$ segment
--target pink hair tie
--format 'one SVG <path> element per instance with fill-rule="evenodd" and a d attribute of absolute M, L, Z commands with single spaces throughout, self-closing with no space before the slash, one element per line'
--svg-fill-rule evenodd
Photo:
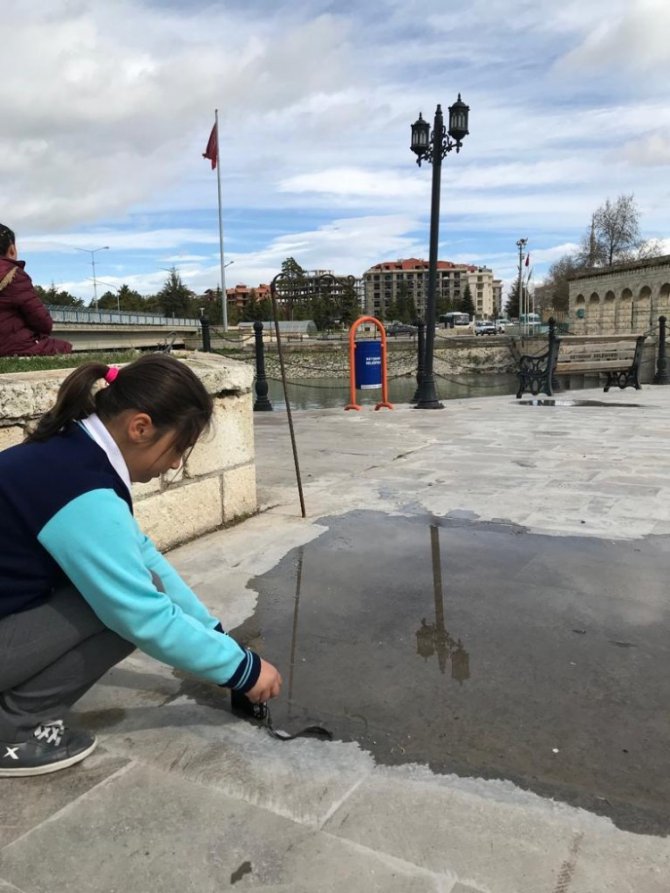
<path fill-rule="evenodd" d="M 118 367 L 109 367 L 108 370 L 104 376 L 104 380 L 109 384 L 113 383 L 117 377 L 119 373 Z"/>

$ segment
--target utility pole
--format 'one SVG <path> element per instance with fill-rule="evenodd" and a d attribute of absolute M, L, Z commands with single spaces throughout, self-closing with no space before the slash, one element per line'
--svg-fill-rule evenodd
<path fill-rule="evenodd" d="M 525 307 L 523 282 L 523 253 L 528 240 L 527 238 L 521 238 L 516 243 L 519 250 L 518 277 L 518 289 L 519 311 L 521 335 L 525 334 L 527 329 L 527 317 L 528 311 Z"/>

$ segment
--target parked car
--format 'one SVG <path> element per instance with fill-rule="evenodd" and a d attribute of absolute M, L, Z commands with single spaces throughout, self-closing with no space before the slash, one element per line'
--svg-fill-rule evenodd
<path fill-rule="evenodd" d="M 509 327 L 513 326 L 512 320 L 505 318 L 495 319 L 495 324 L 497 328 L 499 334 L 503 334 Z"/>
<path fill-rule="evenodd" d="M 396 322 L 386 325 L 386 334 L 393 336 L 405 334 L 406 335 L 414 335 L 417 331 L 417 327 L 407 324 Z"/>
<path fill-rule="evenodd" d="M 476 322 L 474 330 L 475 335 L 494 335 L 498 333 L 498 329 L 495 323 L 489 320 L 484 320 Z"/>

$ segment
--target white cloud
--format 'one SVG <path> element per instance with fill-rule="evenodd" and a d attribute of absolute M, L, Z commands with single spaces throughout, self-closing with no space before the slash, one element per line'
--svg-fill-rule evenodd
<path fill-rule="evenodd" d="M 622 146 L 622 155 L 629 163 L 635 166 L 663 166 L 670 165 L 670 131 L 663 131 L 647 134 L 640 138 L 629 141 Z"/>
<path fill-rule="evenodd" d="M 32 252 L 57 251 L 66 252 L 82 249 L 91 251 L 104 244 L 113 250 L 164 250 L 192 243 L 218 245 L 219 239 L 218 232 L 183 228 L 167 228 L 143 231 L 114 231 L 101 229 L 91 233 L 83 231 L 62 232 L 56 240 L 49 236 L 31 236 L 21 240 L 22 246 Z"/>
<path fill-rule="evenodd" d="M 178 254 L 162 258 L 162 262 L 176 264 L 188 262 L 197 262 L 209 260 L 213 260 L 210 255 L 184 254 Z"/>
<path fill-rule="evenodd" d="M 403 198 L 425 197 L 428 191 L 424 183 L 415 176 L 401 175 L 393 170 L 379 171 L 371 171 L 349 167 L 329 169 L 308 174 L 301 174 L 282 180 L 278 185 L 279 192 L 306 193 L 315 193 L 367 199 L 373 198 L 383 200 Z"/>
<path fill-rule="evenodd" d="M 324 269 L 323 257 L 328 257 L 328 268 L 339 274 L 360 274 L 371 265 L 383 259 L 394 259 L 404 256 L 426 256 L 428 244 L 410 235 L 418 226 L 416 219 L 397 215 L 371 217 L 341 218 L 315 230 L 283 235 L 273 240 L 260 251 L 254 252 L 229 253 L 226 258 L 235 264 L 225 270 L 227 288 L 239 282 L 251 285 L 269 281 L 279 272 L 286 257 L 293 256 L 304 269 Z M 177 264 L 179 274 L 187 286 L 199 294 L 220 283 L 220 266 L 218 258 L 214 261 L 186 260 Z M 162 287 L 166 278 L 166 270 L 160 269 L 147 274 L 104 275 L 105 283 L 119 287 L 124 283 L 144 294 L 154 293 Z M 59 279 L 56 285 L 88 300 L 92 292 L 92 279 L 88 277 L 75 279 Z M 49 284 L 51 280 L 42 281 L 36 278 L 38 284 Z"/>
<path fill-rule="evenodd" d="M 623 9 L 610 9 L 576 47 L 565 54 L 558 64 L 558 69 L 563 73 L 569 73 L 572 77 L 587 74 L 604 74 L 615 77 L 635 75 L 648 76 L 653 75 L 666 76 L 668 61 L 668 35 L 670 31 L 670 7 L 665 0 L 628 0 Z"/>
<path fill-rule="evenodd" d="M 2 187 L 3 214 L 19 228 L 61 228 L 124 211 L 177 180 L 188 156 L 203 178 L 206 172 L 200 158 L 217 104 L 221 106 L 222 133 L 231 128 L 251 104 L 256 113 L 273 114 L 298 102 L 305 92 L 335 89 L 352 63 L 347 54 L 346 27 L 326 15 L 294 26 L 280 41 L 263 32 L 263 27 L 213 6 L 197 15 L 186 9 L 151 9 L 131 0 L 118 0 L 112 5 L 96 0 L 85 4 L 56 0 L 46 8 L 34 2 L 3 46 L 3 126 L 0 138 L 0 157 L 9 176 Z M 223 38 L 235 34 L 234 52 L 222 52 Z M 192 141 L 199 130 L 202 145 L 196 153 Z"/>
<path fill-rule="evenodd" d="M 236 259 L 228 275 L 251 284 L 274 275 L 286 255 L 295 255 L 305 267 L 359 273 L 382 258 L 427 253 L 431 166 L 417 168 L 409 148 L 410 125 L 421 109 L 428 120 L 439 101 L 445 110 L 460 90 L 471 107 L 471 132 L 460 154 L 449 154 L 442 169 L 441 252 L 506 268 L 514 267 L 514 241 L 522 233 L 538 246 L 537 264 L 551 263 L 553 246 L 575 242 L 604 198 L 633 192 L 640 205 L 644 232 L 666 236 L 668 192 L 655 169 L 670 157 L 670 113 L 664 43 L 670 5 L 652 0 L 519 0 L 512 13 L 507 0 L 476 0 L 461 6 L 441 0 L 352 0 L 335 5 L 325 0 L 215 4 L 205 0 L 114 0 L 25 0 L 3 51 L 3 124 L 0 141 L 2 219 L 15 228 L 40 278 L 78 281 L 85 256 L 62 245 L 89 249 L 110 244 L 105 266 L 125 281 L 138 276 L 149 291 L 165 277 L 159 268 L 176 263 L 195 289 L 218 282 L 216 176 L 201 156 L 218 105 L 221 125 L 221 167 L 227 259 Z"/>

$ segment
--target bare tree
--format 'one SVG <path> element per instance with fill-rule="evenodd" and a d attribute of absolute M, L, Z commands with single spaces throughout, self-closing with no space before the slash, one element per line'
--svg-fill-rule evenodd
<path fill-rule="evenodd" d="M 592 214 L 590 225 L 582 238 L 580 249 L 576 253 L 565 255 L 551 265 L 540 291 L 542 308 L 568 310 L 569 281 L 575 274 L 596 267 L 610 266 L 614 263 L 651 258 L 661 253 L 663 246 L 656 240 L 644 240 L 640 235 L 639 224 L 640 214 L 633 195 L 620 195 L 614 203 L 608 200 Z"/>
<path fill-rule="evenodd" d="M 641 239 L 639 226 L 640 214 L 633 194 L 619 196 L 613 203 L 609 198 L 592 215 L 591 225 L 583 237 L 581 248 L 578 254 L 578 263 L 585 268 L 608 266 L 618 262 L 624 262 L 636 259 L 645 251 L 645 242 Z"/>
<path fill-rule="evenodd" d="M 547 276 L 542 286 L 542 306 L 562 311 L 567 311 L 569 302 L 569 279 L 585 267 L 574 255 L 565 255 L 550 266 Z"/>

